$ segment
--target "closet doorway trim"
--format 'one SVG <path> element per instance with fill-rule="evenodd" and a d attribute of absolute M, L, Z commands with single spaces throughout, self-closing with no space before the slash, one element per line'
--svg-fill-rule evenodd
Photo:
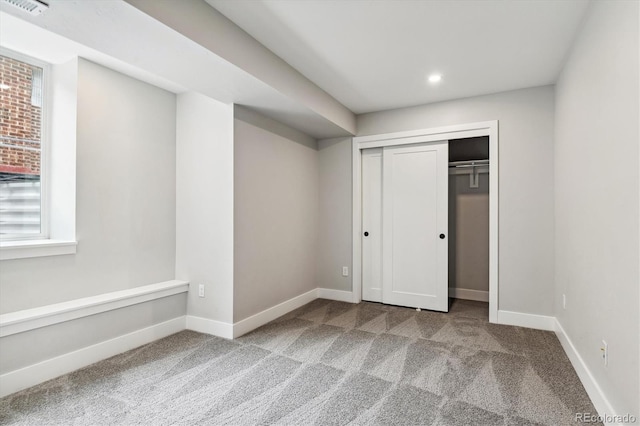
<path fill-rule="evenodd" d="M 362 226 L 361 185 L 361 154 L 363 149 L 412 144 L 484 136 L 489 136 L 489 195 L 490 199 L 489 216 L 489 322 L 497 323 L 499 284 L 498 255 L 499 227 L 498 215 L 499 183 L 498 129 L 498 120 L 479 122 L 425 129 L 355 137 L 352 143 L 352 252 L 352 280 L 354 302 L 359 303 L 362 299 L 362 261 L 361 230 Z"/>

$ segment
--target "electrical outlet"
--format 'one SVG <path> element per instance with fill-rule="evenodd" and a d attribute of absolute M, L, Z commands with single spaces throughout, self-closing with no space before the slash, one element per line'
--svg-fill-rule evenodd
<path fill-rule="evenodd" d="M 349 275 L 349 268 L 347 266 L 343 266 L 342 271 L 342 276 L 344 277 L 348 277 Z"/>
<path fill-rule="evenodd" d="M 204 284 L 200 284 L 198 288 L 198 293 L 199 297 L 204 298 L 205 296 L 205 288 Z"/>
<path fill-rule="evenodd" d="M 566 296 L 564 293 L 562 296 L 562 305 L 563 309 L 566 309 Z"/>
<path fill-rule="evenodd" d="M 608 345 L 606 341 L 604 340 L 602 340 L 601 354 L 604 366 L 608 366 Z"/>

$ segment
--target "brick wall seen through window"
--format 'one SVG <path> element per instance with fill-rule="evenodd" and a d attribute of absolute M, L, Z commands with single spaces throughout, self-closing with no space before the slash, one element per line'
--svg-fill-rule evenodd
<path fill-rule="evenodd" d="M 42 124 L 43 69 L 28 63 L 0 55 L 0 233 L 3 237 L 10 236 L 32 235 L 41 233 L 41 146 Z"/>

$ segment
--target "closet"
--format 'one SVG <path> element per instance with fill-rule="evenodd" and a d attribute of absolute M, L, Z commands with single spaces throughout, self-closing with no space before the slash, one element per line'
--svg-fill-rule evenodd
<path fill-rule="evenodd" d="M 361 156 L 362 186 L 362 300 L 448 312 L 450 296 L 463 297 L 473 290 L 488 287 L 488 137 L 484 137 L 363 149 Z M 473 226 L 485 226 L 487 246 L 481 247 L 484 240 L 473 236 Z M 474 269 L 484 256 L 487 260 L 478 278 Z M 475 218 L 475 213 L 485 200 L 487 211 Z M 477 248 L 483 248 L 483 255 L 469 254 Z M 468 199 L 468 195 L 481 195 L 479 201 Z"/>
<path fill-rule="evenodd" d="M 450 297 L 489 302 L 489 211 L 490 206 L 489 191 L 489 137 L 484 137 L 449 140 L 449 225 L 448 280 Z"/>
<path fill-rule="evenodd" d="M 405 145 L 362 150 L 362 266 L 363 300 L 442 311 L 448 311 L 447 257 L 448 253 L 447 239 L 448 225 L 448 141 Z"/>

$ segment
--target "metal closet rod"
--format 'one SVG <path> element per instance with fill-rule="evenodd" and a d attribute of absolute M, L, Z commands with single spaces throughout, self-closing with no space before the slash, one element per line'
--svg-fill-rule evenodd
<path fill-rule="evenodd" d="M 471 160 L 467 161 L 464 161 L 450 162 L 449 165 L 450 168 L 458 168 L 475 167 L 488 166 L 489 164 L 489 160 Z"/>

